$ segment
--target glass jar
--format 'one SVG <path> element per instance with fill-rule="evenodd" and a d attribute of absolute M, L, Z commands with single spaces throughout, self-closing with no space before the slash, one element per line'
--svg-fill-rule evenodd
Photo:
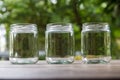
<path fill-rule="evenodd" d="M 11 63 L 18 64 L 29 64 L 36 63 L 38 60 L 38 56 L 37 41 L 37 28 L 35 24 L 24 23 L 21 23 L 17 24 L 12 24 L 10 28 L 10 48 L 9 61 L 10 59 Z"/>
<path fill-rule="evenodd" d="M 110 31 L 108 23 L 98 23 L 100 22 L 96 23 L 92 23 L 92 22 L 90 23 L 84 23 L 82 28 L 81 37 L 81 51 L 83 55 L 83 59 L 82 59 L 84 63 L 92 64 L 103 63 L 109 63 L 111 59 L 111 49 L 110 51 L 111 47 L 110 49 L 111 45 L 111 42 Z"/>
<path fill-rule="evenodd" d="M 46 61 L 51 64 L 68 64 L 73 63 L 74 59 L 74 35 L 72 25 L 69 23 L 49 23 L 51 24 L 47 24 L 46 31 L 45 46 L 46 57 Z"/>

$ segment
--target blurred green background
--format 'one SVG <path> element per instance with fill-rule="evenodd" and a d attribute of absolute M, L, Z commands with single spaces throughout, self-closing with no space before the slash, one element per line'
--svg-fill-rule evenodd
<path fill-rule="evenodd" d="M 43 51 L 44 53 L 45 36 L 46 24 L 56 22 L 68 22 L 73 24 L 73 26 L 75 34 L 75 41 L 76 45 L 75 49 L 76 51 L 80 51 L 81 41 L 81 28 L 83 23 L 88 22 L 105 22 L 109 23 L 111 30 L 112 42 L 112 46 L 111 51 L 113 60 L 114 59 L 120 59 L 120 0 L 0 0 L 0 23 L 2 26 L 4 25 L 7 31 L 6 35 L 7 45 L 6 43 L 7 48 L 4 50 L 8 50 L 9 42 L 9 33 L 10 25 L 16 23 L 32 23 L 37 24 L 38 29 L 39 33 L 39 50 Z M 40 57 L 40 59 L 44 59 L 44 55 L 43 57 Z"/>

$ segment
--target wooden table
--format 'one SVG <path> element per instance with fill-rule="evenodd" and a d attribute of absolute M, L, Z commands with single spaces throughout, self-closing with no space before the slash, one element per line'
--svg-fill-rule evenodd
<path fill-rule="evenodd" d="M 91 80 L 95 79 L 100 80 L 105 79 L 103 80 L 107 79 L 106 80 L 110 79 L 115 80 L 119 80 L 120 78 L 120 60 L 112 60 L 114 61 L 110 61 L 112 62 L 108 64 L 81 64 L 81 62 L 80 61 L 76 61 L 72 64 L 47 64 L 46 61 L 40 61 L 36 64 L 19 65 L 14 65 L 12 64 L 8 61 L 0 61 L 0 79 L 3 80 L 1 79 L 7 80 L 11 79 L 11 80 L 15 79 L 19 79 L 19 80 L 23 79 L 32 80 L 53 80 L 60 79 L 58 80 L 65 79 L 71 80 L 69 79 L 76 80 L 78 79 L 83 80 Z"/>

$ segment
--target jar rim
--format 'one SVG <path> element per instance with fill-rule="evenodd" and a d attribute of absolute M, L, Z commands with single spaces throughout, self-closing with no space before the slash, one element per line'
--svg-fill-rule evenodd
<path fill-rule="evenodd" d="M 21 26 L 26 25 L 24 26 L 28 25 L 32 25 L 37 26 L 36 24 L 32 23 L 16 23 L 9 25 L 12 26 L 18 26 L 16 25 Z"/>
<path fill-rule="evenodd" d="M 83 26 L 92 25 L 99 25 L 97 24 L 102 25 L 108 25 L 108 23 L 106 22 L 87 22 L 83 23 Z"/>
<path fill-rule="evenodd" d="M 70 23 L 61 22 L 57 22 L 55 23 L 48 23 L 47 26 L 59 25 L 73 25 Z"/>

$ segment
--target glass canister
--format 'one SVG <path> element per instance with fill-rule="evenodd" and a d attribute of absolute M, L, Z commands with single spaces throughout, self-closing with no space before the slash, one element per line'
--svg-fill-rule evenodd
<path fill-rule="evenodd" d="M 51 24 L 47 24 L 46 31 L 45 47 L 46 55 L 46 61 L 50 64 L 68 64 L 73 63 L 74 59 L 74 34 L 72 26 L 72 24 L 68 23 L 49 23 Z"/>
<path fill-rule="evenodd" d="M 22 23 L 18 23 L 20 24 L 12 24 L 10 28 L 10 48 L 9 59 L 11 63 L 16 64 L 32 64 L 37 62 L 38 60 L 38 56 L 37 41 L 37 29 L 36 24 Z"/>
<path fill-rule="evenodd" d="M 89 23 L 84 23 L 82 27 L 81 38 L 81 51 L 83 55 L 83 59 L 82 59 L 84 63 L 90 64 L 105 63 L 109 63 L 111 59 L 111 42 L 110 31 L 108 23 L 104 23 L 96 22 L 98 23 L 91 22 Z"/>

